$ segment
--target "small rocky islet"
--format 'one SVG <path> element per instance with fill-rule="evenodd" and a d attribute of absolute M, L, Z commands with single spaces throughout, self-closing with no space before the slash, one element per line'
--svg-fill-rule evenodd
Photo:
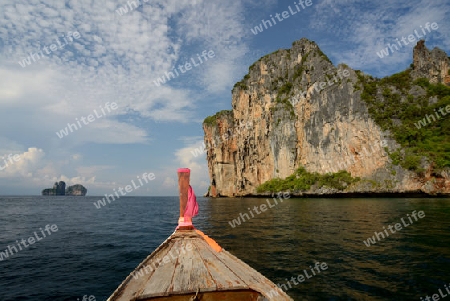
<path fill-rule="evenodd" d="M 66 183 L 63 181 L 59 181 L 61 182 L 56 182 L 53 186 L 53 188 L 49 188 L 42 190 L 42 195 L 45 196 L 85 196 L 87 192 L 87 190 L 84 186 L 80 184 L 76 184 L 71 186 L 66 187 Z"/>

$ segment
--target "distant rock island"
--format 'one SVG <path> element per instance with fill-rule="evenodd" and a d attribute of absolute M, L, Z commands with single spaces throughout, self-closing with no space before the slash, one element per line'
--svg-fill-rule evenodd
<path fill-rule="evenodd" d="M 64 181 L 60 181 L 59 183 L 57 182 L 56 181 L 52 188 L 50 188 L 42 190 L 42 195 L 45 196 L 49 195 L 56 196 L 65 196 L 63 195 L 72 196 L 85 196 L 87 192 L 87 190 L 83 185 L 77 184 L 70 186 L 65 189 L 66 185 Z"/>

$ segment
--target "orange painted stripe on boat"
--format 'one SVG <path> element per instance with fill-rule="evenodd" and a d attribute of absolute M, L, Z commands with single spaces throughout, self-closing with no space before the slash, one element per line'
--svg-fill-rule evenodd
<path fill-rule="evenodd" d="M 201 231 L 197 229 L 195 231 L 204 238 L 207 243 L 217 252 L 221 252 L 222 248 L 217 242 L 205 234 Z"/>

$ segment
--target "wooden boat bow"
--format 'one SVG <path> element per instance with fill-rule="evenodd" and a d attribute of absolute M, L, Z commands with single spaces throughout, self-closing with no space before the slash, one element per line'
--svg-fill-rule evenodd
<path fill-rule="evenodd" d="M 187 225 L 190 221 L 180 219 L 178 229 L 168 238 L 131 273 L 108 299 L 108 301 L 188 301 L 198 300 L 207 301 L 213 300 L 270 301 L 278 301 L 293 300 L 272 282 L 242 261 L 222 248 L 212 239 L 192 226 Z M 186 202 L 188 185 L 184 182 L 189 183 L 189 174 L 188 169 L 179 169 L 180 205 L 180 218 L 184 213 Z"/>

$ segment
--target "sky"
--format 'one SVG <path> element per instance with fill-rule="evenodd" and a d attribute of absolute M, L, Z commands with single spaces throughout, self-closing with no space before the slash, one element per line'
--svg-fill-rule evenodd
<path fill-rule="evenodd" d="M 425 39 L 428 49 L 438 47 L 450 54 L 450 2 L 446 0 L 421 1 L 407 0 L 385 1 L 335 0 L 284 1 L 262 0 L 129 0 L 51 0 L 0 0 L 0 195 L 39 195 L 42 189 L 52 187 L 55 181 L 65 181 L 67 185 L 82 184 L 88 189 L 88 195 L 98 196 L 115 191 L 150 174 L 152 179 L 126 193 L 130 196 L 178 196 L 177 167 L 191 168 L 191 183 L 197 195 L 204 194 L 210 184 L 205 153 L 195 156 L 195 149 L 202 146 L 203 138 L 202 120 L 221 110 L 231 110 L 231 90 L 235 82 L 240 81 L 248 71 L 248 67 L 262 56 L 282 48 L 290 48 L 293 42 L 305 37 L 316 42 L 335 65 L 343 63 L 377 77 L 381 77 L 404 70 L 412 63 L 413 42 L 402 42 L 380 58 L 382 48 L 416 32 Z M 425 29 L 427 22 L 436 24 L 434 28 Z M 266 26 L 256 30 L 264 19 Z M 266 23 L 273 17 L 276 22 Z"/>

